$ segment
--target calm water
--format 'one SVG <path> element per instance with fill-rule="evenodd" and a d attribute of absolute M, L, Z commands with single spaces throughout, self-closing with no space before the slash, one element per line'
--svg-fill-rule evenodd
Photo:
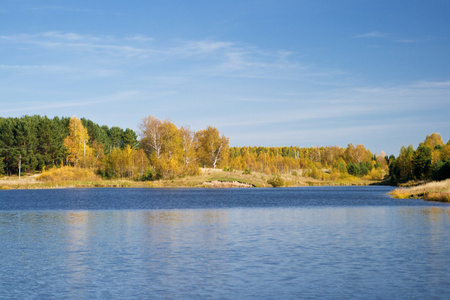
<path fill-rule="evenodd" d="M 450 205 L 412 200 L 395 200 L 386 195 L 389 187 L 309 187 L 305 188 L 267 189 L 76 189 L 0 192 L 0 299 L 232 299 L 291 299 L 318 298 L 341 299 L 448 299 L 450 294 Z"/>

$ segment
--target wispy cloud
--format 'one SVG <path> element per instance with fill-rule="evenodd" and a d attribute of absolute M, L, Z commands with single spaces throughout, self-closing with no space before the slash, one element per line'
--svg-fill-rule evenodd
<path fill-rule="evenodd" d="M 370 31 L 372 32 L 368 32 L 361 34 L 353 36 L 354 39 L 381 39 L 396 43 L 414 43 L 418 41 L 417 39 L 406 38 L 400 37 L 396 37 L 396 36 L 389 33 L 385 33 L 378 31 Z"/>
<path fill-rule="evenodd" d="M 0 113 L 13 113 L 30 114 L 34 114 L 39 111 L 43 111 L 47 110 L 74 107 L 93 106 L 97 104 L 103 104 L 116 102 L 123 101 L 128 101 L 140 93 L 136 91 L 124 91 L 122 92 L 118 92 L 111 95 L 104 96 L 81 100 L 61 101 L 51 103 L 47 102 L 40 103 L 36 103 L 33 105 L 29 105 L 25 106 L 21 103 L 20 107 L 14 106 L 8 108 L 4 106 L 0 111 Z"/>
<path fill-rule="evenodd" d="M 420 88 L 450 88 L 450 81 L 418 81 L 420 82 L 413 83 L 411 86 L 411 87 Z"/>
<path fill-rule="evenodd" d="M 345 147 L 350 143 L 368 145 L 372 151 L 378 151 L 389 150 L 389 154 L 397 154 L 398 148 L 386 149 L 386 140 L 391 138 L 404 140 L 406 142 L 411 142 L 411 137 L 406 133 L 411 131 L 420 129 L 421 125 L 416 123 L 409 118 L 398 118 L 391 122 L 362 124 L 357 122 L 352 124 L 338 123 L 334 127 L 324 126 L 305 129 L 301 127 L 286 129 L 281 131 L 276 127 L 268 128 L 263 131 L 257 130 L 253 128 L 245 128 L 247 130 L 231 131 L 233 137 L 232 141 L 234 146 L 247 146 L 249 140 L 254 141 L 253 145 L 278 146 L 281 144 L 286 145 L 299 145 L 304 147 L 323 146 L 329 146 L 336 145 L 341 147 Z M 442 126 L 441 122 L 434 122 L 433 125 Z M 370 143 L 367 143 L 366 136 L 370 136 Z"/>
<path fill-rule="evenodd" d="M 0 70 L 11 70 L 28 71 L 49 72 L 62 73 L 73 72 L 74 70 L 73 68 L 65 66 L 55 65 L 10 65 L 0 64 Z"/>
<path fill-rule="evenodd" d="M 19 72 L 22 74 L 32 74 L 42 76 L 46 74 L 61 74 L 68 75 L 81 76 L 85 78 L 88 76 L 101 77 L 107 77 L 114 76 L 120 73 L 120 71 L 115 69 L 96 68 L 94 67 L 88 69 L 74 66 L 64 65 L 10 65 L 0 64 L 0 70 L 8 71 L 13 72 Z"/>
<path fill-rule="evenodd" d="M 119 15 L 121 14 L 117 12 L 113 12 L 105 10 L 96 10 L 77 7 L 70 6 L 54 5 L 46 5 L 42 6 L 31 6 L 27 8 L 28 10 L 35 11 L 57 11 L 73 13 L 82 13 L 109 15 Z"/>
<path fill-rule="evenodd" d="M 46 32 L 36 35 L 36 37 L 51 38 L 61 40 L 73 41 L 86 40 L 91 40 L 98 41 L 106 38 L 104 37 L 100 38 L 88 35 L 83 35 L 75 33 L 71 33 L 51 32 Z"/>
<path fill-rule="evenodd" d="M 255 47 L 247 46 L 227 41 L 205 40 L 172 41 L 167 45 L 162 45 L 150 37 L 139 35 L 124 37 L 87 35 L 78 33 L 50 31 L 34 34 L 1 35 L 0 39 L 12 45 L 26 44 L 61 53 L 65 55 L 72 53 L 83 57 L 84 54 L 95 55 L 101 55 L 101 62 L 109 59 L 133 59 L 132 63 L 139 61 L 139 63 L 163 61 L 183 61 L 192 66 L 195 70 L 209 76 L 228 75 L 255 78 L 270 78 L 281 76 L 294 78 L 291 73 L 308 68 L 292 58 L 293 53 L 288 51 L 262 51 Z"/>
<path fill-rule="evenodd" d="M 126 39 L 134 41 L 145 42 L 149 42 L 154 41 L 154 39 L 150 37 L 142 36 L 144 35 L 135 35 L 131 36 L 127 38 Z"/>
<path fill-rule="evenodd" d="M 234 46 L 234 44 L 230 42 L 210 41 L 188 41 L 179 49 L 177 49 L 177 53 L 181 50 L 185 51 L 188 53 L 205 53 L 216 52 L 224 49 L 228 49 L 233 46 Z"/>
<path fill-rule="evenodd" d="M 51 49 L 61 49 L 82 52 L 100 53 L 112 55 L 136 56 L 150 54 L 156 52 L 153 49 L 140 47 L 125 43 L 125 39 L 120 39 L 109 36 L 103 36 L 83 35 L 75 33 L 47 32 L 36 34 L 28 34 L 6 35 L 0 36 L 0 39 L 12 43 L 32 44 L 41 47 Z"/>
<path fill-rule="evenodd" d="M 355 38 L 387 38 L 389 36 L 388 34 L 377 31 L 371 31 L 373 32 L 369 32 L 362 34 L 360 34 L 353 37 Z"/>

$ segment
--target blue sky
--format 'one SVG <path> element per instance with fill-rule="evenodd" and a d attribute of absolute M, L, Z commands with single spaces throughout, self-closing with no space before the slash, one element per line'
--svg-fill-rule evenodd
<path fill-rule="evenodd" d="M 397 155 L 401 146 L 412 144 L 415 148 L 429 133 L 439 132 L 446 142 L 450 137 L 450 2 L 446 0 L 408 1 L 360 0 L 234 1 L 84 1 L 33 1 L 1 0 L 0 5 L 0 117 L 19 117 L 24 115 L 71 116 L 85 117 L 101 125 L 116 126 L 138 130 L 140 120 L 148 115 L 171 120 L 178 126 L 189 125 L 194 131 L 213 125 L 229 138 L 232 146 L 346 146 L 350 143 L 364 145 L 372 151 Z"/>

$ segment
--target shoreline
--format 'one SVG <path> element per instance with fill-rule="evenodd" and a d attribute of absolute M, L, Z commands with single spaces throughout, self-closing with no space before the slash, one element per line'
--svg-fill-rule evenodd
<path fill-rule="evenodd" d="M 89 183 L 84 182 L 70 181 L 55 183 L 46 183 L 44 182 L 28 183 L 2 184 L 0 180 L 0 191 L 5 190 L 43 189 L 64 189 L 87 188 L 166 188 L 275 188 L 267 183 L 265 186 L 257 186 L 253 184 L 236 181 L 219 181 L 215 180 L 201 183 L 197 185 L 179 185 L 170 183 L 154 181 L 142 182 L 124 181 L 120 183 L 113 181 L 106 181 L 99 183 L 95 182 Z M 346 183 L 338 182 L 334 183 L 328 182 L 316 182 L 310 184 L 282 186 L 276 188 L 302 187 L 315 186 L 359 186 L 382 185 L 384 184 L 368 183 Z"/>
<path fill-rule="evenodd" d="M 242 174 L 239 172 L 228 172 L 220 170 L 211 169 L 209 170 L 204 170 L 201 175 L 170 179 L 151 181 L 137 181 L 129 179 L 109 179 L 87 180 L 67 180 L 45 181 L 38 180 L 40 174 L 26 175 L 19 181 L 17 176 L 7 177 L 0 178 L 0 190 L 23 189 L 50 189 L 73 188 L 273 188 L 267 181 L 274 176 L 259 173 L 251 174 Z M 312 178 L 290 175 L 283 175 L 282 177 L 285 183 L 282 187 L 322 186 L 356 186 L 383 185 L 382 181 L 375 181 L 358 178 L 352 178 L 344 180 L 329 180 L 325 181 Z"/>
<path fill-rule="evenodd" d="M 450 178 L 442 181 L 436 182 L 430 182 L 410 187 L 401 187 L 397 188 L 390 193 L 394 198 L 401 199 L 422 199 L 428 201 L 450 203 Z"/>
<path fill-rule="evenodd" d="M 240 174 L 240 172 L 229 172 L 213 169 L 204 169 L 202 175 L 190 176 L 168 180 L 146 181 L 136 181 L 128 179 L 73 180 L 45 181 L 39 181 L 39 174 L 24 175 L 19 182 L 18 176 L 4 177 L 0 178 L 0 193 L 2 190 L 63 189 L 90 188 L 214 188 L 273 188 L 267 181 L 273 176 L 265 174 Z M 450 203 L 450 179 L 439 182 L 430 182 L 411 187 L 398 187 L 389 193 L 393 198 L 402 199 L 421 199 L 428 201 Z M 354 186 L 387 185 L 382 181 L 372 181 L 359 178 L 351 178 L 351 180 L 330 180 L 324 181 L 307 177 L 283 175 L 286 185 L 280 187 L 331 186 Z"/>

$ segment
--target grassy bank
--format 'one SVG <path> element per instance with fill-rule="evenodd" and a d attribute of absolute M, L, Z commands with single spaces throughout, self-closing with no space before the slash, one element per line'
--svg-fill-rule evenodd
<path fill-rule="evenodd" d="M 19 180 L 18 176 L 13 176 L 0 178 L 0 189 L 42 189 L 65 188 L 117 187 L 130 188 L 147 188 L 180 187 L 220 187 L 220 185 L 213 184 L 219 182 L 230 183 L 241 183 L 234 186 L 273 187 L 268 182 L 274 176 L 262 173 L 257 173 L 245 174 L 241 171 L 225 171 L 217 169 L 202 169 L 200 175 L 194 176 L 189 176 L 167 180 L 147 181 L 137 181 L 125 179 L 105 180 L 91 173 L 74 169 L 71 173 L 66 169 L 55 172 L 49 170 L 43 174 L 25 175 Z M 283 181 L 283 186 L 308 186 L 331 185 L 367 185 L 379 182 L 352 177 L 344 180 L 337 180 L 323 181 L 312 178 L 295 175 L 285 175 L 280 176 Z M 233 186 L 228 183 L 226 186 Z"/>
<path fill-rule="evenodd" d="M 393 190 L 390 194 L 395 198 L 405 199 L 414 198 L 421 198 L 425 200 L 429 201 L 450 202 L 450 179 L 446 179 L 448 180 L 437 182 L 431 182 L 411 187 L 404 187 Z"/>

